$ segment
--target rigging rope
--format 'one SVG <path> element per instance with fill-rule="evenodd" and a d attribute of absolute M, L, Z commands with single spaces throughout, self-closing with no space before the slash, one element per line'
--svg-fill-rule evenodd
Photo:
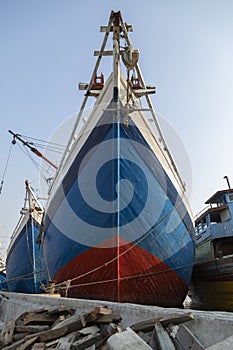
<path fill-rule="evenodd" d="M 2 190 L 5 177 L 7 168 L 9 163 L 10 158 L 12 150 L 12 146 L 13 144 L 11 141 L 10 148 L 8 154 L 7 160 L 3 174 L 2 179 L 0 186 L 0 195 L 2 191 Z"/>

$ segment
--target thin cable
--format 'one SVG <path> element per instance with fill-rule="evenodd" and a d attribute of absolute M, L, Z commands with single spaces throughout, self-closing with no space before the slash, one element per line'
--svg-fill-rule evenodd
<path fill-rule="evenodd" d="M 126 280 L 149 276 L 163 273 L 167 273 L 184 268 L 190 266 L 194 265 L 192 264 L 185 264 L 187 265 L 180 266 L 174 269 L 171 268 L 171 269 L 156 271 L 155 272 L 141 273 L 136 275 L 123 277 L 122 276 L 121 281 Z M 64 284 L 67 282 L 69 282 L 69 286 L 68 288 L 80 287 L 93 285 L 107 283 L 111 282 L 115 282 L 119 279 L 115 278 L 113 279 L 98 281 L 96 281 L 84 283 L 82 283 L 74 285 L 70 285 L 71 280 L 68 280 L 63 283 Z M 67 286 L 64 286 L 64 288 L 61 284 L 61 286 L 62 287 L 56 288 L 60 290 L 63 289 L 67 289 Z M 58 285 L 54 286 L 57 287 Z M 50 288 L 45 288 L 48 289 Z"/>
<path fill-rule="evenodd" d="M 7 160 L 3 174 L 2 179 L 0 186 L 0 194 L 1 194 L 4 181 L 6 173 L 7 168 L 8 166 L 12 151 L 12 143 L 11 141 L 10 148 L 8 154 Z"/>

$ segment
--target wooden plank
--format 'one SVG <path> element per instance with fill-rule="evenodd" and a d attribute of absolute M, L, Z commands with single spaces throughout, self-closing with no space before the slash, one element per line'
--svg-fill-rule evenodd
<path fill-rule="evenodd" d="M 57 329 L 65 327 L 67 327 L 69 332 L 72 332 L 76 330 L 79 330 L 85 327 L 87 322 L 86 321 L 86 315 L 81 316 L 77 314 L 74 315 L 67 318 L 63 321 L 55 325 L 52 329 Z"/>
<path fill-rule="evenodd" d="M 15 332 L 19 332 L 20 334 L 20 332 L 25 333 L 36 333 L 45 331 L 49 330 L 49 326 L 47 325 L 30 325 L 28 326 L 16 326 L 15 328 Z"/>
<path fill-rule="evenodd" d="M 40 343 L 42 342 L 38 343 L 35 343 L 31 349 L 32 350 L 45 350 L 46 348 L 46 344 L 44 342 Z"/>
<path fill-rule="evenodd" d="M 158 345 L 159 349 L 162 350 L 176 350 L 175 346 L 166 330 L 164 329 L 162 325 L 159 322 L 155 324 L 155 331 L 156 331 L 155 335 Z"/>
<path fill-rule="evenodd" d="M 39 334 L 39 338 L 40 342 L 45 342 L 57 339 L 62 337 L 68 333 L 69 331 L 68 327 L 62 327 L 62 328 L 50 330 L 43 332 Z"/>
<path fill-rule="evenodd" d="M 25 327 L 27 325 L 51 325 L 55 322 L 58 317 L 55 313 L 55 315 L 50 315 L 46 313 L 28 313 L 24 318 L 24 323 Z"/>
<path fill-rule="evenodd" d="M 109 27 L 105 25 L 101 25 L 100 28 L 100 32 L 107 32 L 108 28 Z M 132 32 L 133 30 L 133 26 L 131 25 L 124 24 L 126 25 L 126 28 L 128 32 Z M 110 27 L 110 32 L 113 31 L 113 26 Z"/>
<path fill-rule="evenodd" d="M 12 340 L 13 342 L 17 342 L 17 341 L 22 339 L 26 337 L 27 335 L 27 333 L 17 333 L 13 335 Z"/>
<path fill-rule="evenodd" d="M 17 350 L 21 344 L 23 344 L 25 342 L 25 338 L 22 339 L 14 343 L 3 348 L 5 350 Z"/>
<path fill-rule="evenodd" d="M 92 334 L 99 333 L 101 332 L 100 328 L 94 325 L 92 326 L 86 327 L 82 329 L 81 329 L 77 332 L 84 335 L 86 335 Z"/>
<path fill-rule="evenodd" d="M 17 346 L 17 350 L 25 350 L 29 348 L 29 346 L 36 342 L 36 341 L 38 338 L 38 336 L 35 336 L 27 340 L 22 344 L 18 347 Z"/>
<path fill-rule="evenodd" d="M 96 343 L 96 348 L 98 349 L 104 345 L 109 337 L 114 334 L 122 331 L 121 326 L 120 328 L 117 324 L 112 323 L 105 325 L 101 325 L 101 333 L 103 338 Z"/>
<path fill-rule="evenodd" d="M 194 320 L 194 317 L 192 313 L 188 313 L 190 314 L 186 314 L 175 317 L 170 318 L 166 318 L 160 319 L 160 323 L 163 327 L 167 327 L 170 324 L 177 325 L 181 323 L 183 323 Z"/>
<path fill-rule="evenodd" d="M 108 314 L 112 314 L 112 310 L 107 308 L 101 307 L 95 307 L 93 311 L 94 312 L 98 314 L 102 314 L 104 315 Z"/>
<path fill-rule="evenodd" d="M 94 344 L 99 340 L 101 339 L 101 335 L 97 333 L 96 334 L 92 334 L 88 335 L 83 338 L 80 339 L 72 344 L 72 349 L 75 350 L 83 350 L 89 347 Z"/>
<path fill-rule="evenodd" d="M 131 329 L 135 331 L 136 332 L 142 331 L 143 333 L 153 331 L 155 323 L 159 321 L 161 319 L 159 318 L 152 318 L 154 319 L 150 319 L 136 323 L 131 326 Z"/>
<path fill-rule="evenodd" d="M 56 327 L 54 326 L 61 322 L 65 320 L 66 319 L 65 315 L 62 315 L 58 316 L 58 317 L 55 322 L 51 325 L 51 329 L 52 328 Z"/>
<path fill-rule="evenodd" d="M 58 349 L 67 349 L 65 350 L 71 349 L 71 345 L 74 341 L 78 339 L 78 337 L 76 333 L 77 332 L 72 332 L 74 333 L 71 333 L 64 337 L 60 338 L 56 347 Z M 46 345 L 49 346 L 49 344 Z"/>
<path fill-rule="evenodd" d="M 177 350 L 189 349 L 190 350 L 203 350 L 205 349 L 201 343 L 199 341 L 191 332 L 185 325 L 182 324 L 178 326 L 173 326 L 169 327 L 170 336 L 172 337 L 175 344 Z"/>
<path fill-rule="evenodd" d="M 98 317 L 95 321 L 96 324 L 98 325 L 102 324 L 115 323 L 117 324 L 121 322 L 122 319 L 119 313 L 114 313 L 112 314 L 107 314 L 98 316 Z"/>
<path fill-rule="evenodd" d="M 113 56 L 113 50 L 106 50 L 102 51 L 94 50 L 94 56 L 100 56 L 98 55 L 103 56 Z M 120 50 L 120 55 L 121 55 L 125 52 L 124 50 Z"/>
<path fill-rule="evenodd" d="M 149 343 L 148 343 L 150 347 L 151 345 L 151 348 L 155 350 L 159 350 L 159 349 L 158 345 L 156 341 L 156 337 L 155 335 L 156 331 L 154 327 Z"/>
<path fill-rule="evenodd" d="M 58 339 L 48 342 L 46 342 L 46 349 L 47 349 L 54 346 L 54 345 L 58 344 L 60 339 Z"/>
<path fill-rule="evenodd" d="M 59 308 L 55 308 L 51 309 L 48 310 L 48 314 L 52 315 L 54 314 L 58 315 L 56 314 L 63 315 L 73 315 L 75 313 L 75 309 L 74 309 L 70 307 L 60 306 Z"/>

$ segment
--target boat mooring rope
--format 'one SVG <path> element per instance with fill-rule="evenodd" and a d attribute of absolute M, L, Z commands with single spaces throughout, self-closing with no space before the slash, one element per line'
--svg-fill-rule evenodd
<path fill-rule="evenodd" d="M 135 247 L 140 243 L 150 234 L 158 228 L 163 222 L 169 218 L 172 214 L 180 205 L 183 201 L 184 195 L 184 191 L 182 191 L 182 195 L 180 200 L 166 216 L 154 227 L 150 230 L 138 240 L 130 247 L 120 254 L 107 262 L 83 274 L 62 282 L 54 285 L 55 289 L 58 290 L 65 289 L 65 293 L 66 297 L 70 288 L 85 286 L 111 282 L 117 281 L 119 279 L 116 279 L 101 281 L 90 282 L 82 284 L 71 285 L 71 282 L 84 277 L 95 272 L 117 260 Z M 163 270 L 144 274 L 134 275 L 135 276 L 122 277 L 121 280 L 130 279 L 146 276 L 172 271 L 187 267 L 193 265 L 191 264 L 186 264 L 188 265 L 181 266 L 174 269 Z M 186 232 L 189 232 L 191 226 L 186 229 Z M 50 288 L 45 286 L 45 290 L 49 290 Z"/>

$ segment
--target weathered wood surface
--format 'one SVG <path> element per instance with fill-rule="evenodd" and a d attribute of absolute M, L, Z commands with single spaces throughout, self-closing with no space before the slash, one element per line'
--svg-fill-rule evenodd
<path fill-rule="evenodd" d="M 99 340 L 101 339 L 101 334 L 96 333 L 94 334 L 90 334 L 82 338 L 77 341 L 73 342 L 71 349 L 76 350 L 82 350 L 87 348 L 94 344 Z"/>
<path fill-rule="evenodd" d="M 155 336 L 160 350 L 176 350 L 175 346 L 170 337 L 168 333 L 163 327 L 160 322 L 156 323 L 155 324 Z"/>
<path fill-rule="evenodd" d="M 99 325 L 102 324 L 116 323 L 116 324 L 120 323 L 122 319 L 120 315 L 121 314 L 115 313 L 111 314 L 105 314 L 101 315 L 100 313 L 99 317 L 95 320 L 95 323 Z"/>
<path fill-rule="evenodd" d="M 30 347 L 29 346 L 33 344 L 37 341 L 38 337 L 39 336 L 34 336 L 27 340 L 16 349 L 21 350 L 26 350 Z"/>
<path fill-rule="evenodd" d="M 51 325 L 55 322 L 58 317 L 55 313 L 51 315 L 47 313 L 44 314 L 40 313 L 28 313 L 24 318 L 24 323 L 25 327 L 27 325 Z"/>
<path fill-rule="evenodd" d="M 152 319 L 147 319 L 149 320 L 139 322 L 132 325 L 131 328 L 133 330 L 136 332 L 142 331 L 143 333 L 153 331 L 155 323 L 159 321 L 161 319 L 159 318 L 154 318 Z"/>
<path fill-rule="evenodd" d="M 73 342 L 77 339 L 77 334 L 78 333 L 74 332 L 72 333 L 71 333 L 64 337 L 60 338 L 57 344 L 56 348 L 58 349 L 62 349 L 62 350 L 66 349 L 67 350 L 71 349 L 71 346 Z"/>
<path fill-rule="evenodd" d="M 176 325 L 190 321 L 194 320 L 194 317 L 192 313 L 188 313 L 188 314 L 181 315 L 176 317 L 160 319 L 159 321 L 160 323 L 163 327 L 167 327 L 170 324 Z"/>
<path fill-rule="evenodd" d="M 52 329 L 58 329 L 63 327 L 67 327 L 69 331 L 69 332 L 73 332 L 75 330 L 79 330 L 85 327 L 86 325 L 87 324 L 85 315 L 81 316 L 77 314 L 74 315 L 69 317 L 54 326 Z"/>
<path fill-rule="evenodd" d="M 41 332 L 49 330 L 49 325 L 38 325 L 24 326 L 20 326 L 22 325 L 18 326 L 16 324 L 15 328 L 15 332 L 21 333 L 19 332 L 26 333 L 32 333 Z"/>

